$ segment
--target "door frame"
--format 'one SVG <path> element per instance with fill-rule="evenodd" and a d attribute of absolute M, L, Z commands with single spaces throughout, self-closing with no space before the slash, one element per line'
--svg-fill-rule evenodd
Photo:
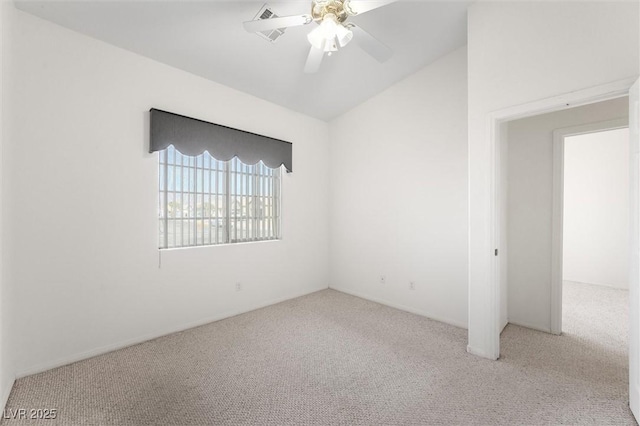
<path fill-rule="evenodd" d="M 563 273 L 563 244 L 564 190 L 564 141 L 566 137 L 576 136 L 626 128 L 630 127 L 628 115 L 623 118 L 557 129 L 553 133 L 553 162 L 552 239 L 551 284 L 551 307 L 550 330 L 552 334 L 560 335 L 562 331 L 562 295 Z"/>
<path fill-rule="evenodd" d="M 500 205 L 502 198 L 500 180 L 501 173 L 500 166 L 500 126 L 505 122 L 528 117 L 627 96 L 631 87 L 636 82 L 636 77 L 632 77 L 597 86 L 571 92 L 561 95 L 522 104 L 495 111 L 489 114 L 487 122 L 489 146 L 490 201 L 489 232 L 492 250 L 500 248 Z M 490 262 L 489 275 L 489 290 L 490 296 L 486 300 L 489 306 L 487 310 L 490 314 L 490 320 L 486 325 L 488 348 L 481 350 L 472 350 L 468 347 L 468 351 L 492 359 L 498 359 L 500 354 L 500 316 L 501 302 L 500 273 L 501 261 L 505 256 L 493 256 L 485 258 Z"/>

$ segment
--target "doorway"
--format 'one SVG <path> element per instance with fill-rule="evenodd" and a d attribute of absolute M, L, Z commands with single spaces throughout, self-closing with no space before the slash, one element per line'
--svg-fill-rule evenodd
<path fill-rule="evenodd" d="M 500 150 L 501 172 L 500 189 L 501 196 L 500 244 L 503 254 L 500 260 L 501 296 L 501 328 L 509 323 L 549 333 L 560 334 L 562 318 L 563 200 L 563 164 L 565 140 L 582 135 L 627 127 L 628 123 L 628 97 L 614 99 L 516 120 L 505 123 Z"/>
<path fill-rule="evenodd" d="M 482 303 L 477 303 L 473 306 L 486 314 L 486 318 L 475 326 L 469 328 L 469 339 L 468 352 L 492 359 L 498 359 L 500 355 L 500 337 L 502 313 L 507 307 L 507 303 L 503 303 L 503 293 L 508 290 L 503 285 L 503 264 L 507 258 L 502 254 L 508 254 L 510 248 L 501 246 L 505 221 L 502 212 L 503 199 L 508 191 L 501 184 L 505 179 L 501 177 L 505 170 L 501 142 L 504 138 L 506 123 L 526 117 L 563 110 L 570 106 L 588 105 L 605 100 L 629 96 L 630 162 L 630 215 L 629 238 L 630 255 L 629 286 L 629 339 L 628 386 L 629 404 L 634 415 L 640 418 L 640 348 L 639 316 L 640 260 L 640 194 L 640 80 L 634 79 L 622 80 L 557 96 L 507 108 L 493 112 L 488 116 L 487 137 L 490 156 L 489 170 L 490 188 L 488 209 L 489 222 L 487 233 L 479 240 L 487 244 L 478 244 L 470 249 L 470 258 L 486 269 L 487 286 L 486 297 Z M 491 257 L 480 258 L 480 252 L 491 248 Z M 500 246 L 500 258 L 497 254 Z"/>
<path fill-rule="evenodd" d="M 500 143 L 500 245 L 501 299 L 504 315 L 501 338 L 501 356 L 505 362 L 525 366 L 534 365 L 547 370 L 581 375 L 584 391 L 604 396 L 603 388 L 610 389 L 618 403 L 626 399 L 629 383 L 628 337 L 629 311 L 625 291 L 603 286 L 628 285 L 630 163 L 628 122 L 629 98 L 619 98 L 510 121 L 503 124 Z M 563 313 L 563 278 L 574 280 L 565 286 L 566 294 Z M 563 328 L 562 315 L 566 320 Z"/>
<path fill-rule="evenodd" d="M 628 119 L 620 119 L 571 128 L 558 129 L 554 133 L 554 189 L 553 234 L 552 301 L 551 330 L 555 335 L 565 331 L 579 334 L 582 327 L 600 331 L 601 337 L 615 340 L 626 335 L 628 316 L 629 260 L 629 168 L 630 160 Z"/>

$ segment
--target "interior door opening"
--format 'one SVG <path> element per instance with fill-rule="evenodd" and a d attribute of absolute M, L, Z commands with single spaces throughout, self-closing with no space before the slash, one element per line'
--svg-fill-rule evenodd
<path fill-rule="evenodd" d="M 547 368 L 555 364 L 563 374 L 573 370 L 583 378 L 583 371 L 606 371 L 599 363 L 611 364 L 611 360 L 599 349 L 580 346 L 581 341 L 568 335 L 556 336 L 562 329 L 562 231 L 562 202 L 562 185 L 557 185 L 557 175 L 562 176 L 562 162 L 554 161 L 561 145 L 553 143 L 560 129 L 622 119 L 629 128 L 629 214 L 628 240 L 629 254 L 628 357 L 616 371 L 628 371 L 628 376 L 616 382 L 618 401 L 626 399 L 634 416 L 640 419 L 640 343 L 640 316 L 640 178 L 640 80 L 630 78 L 496 111 L 491 114 L 488 132 L 491 143 L 491 193 L 489 234 L 491 253 L 489 268 L 490 287 L 485 304 L 490 313 L 486 329 L 486 344 L 468 347 L 469 352 L 492 359 L 504 358 L 508 363 L 519 350 L 522 362 L 538 361 Z M 536 154 L 536 143 L 521 143 L 519 154 L 513 145 L 515 123 L 615 102 L 626 109 L 611 115 L 587 114 L 587 120 L 566 124 L 556 123 L 542 132 L 547 141 Z M 599 386 L 610 377 L 605 375 L 593 382 L 593 386 Z M 513 167 L 513 158 L 519 155 L 524 159 L 518 167 Z M 517 330 L 519 335 L 526 334 L 525 339 L 514 339 L 511 330 Z M 512 215 L 514 209 L 521 214 L 520 223 Z M 527 197 L 539 204 L 522 202 L 522 197 Z M 602 129 L 589 129 L 581 133 L 591 133 Z M 494 248 L 498 248 L 500 254 L 494 256 Z M 540 221 L 528 223 L 532 218 Z M 534 175 L 522 176 L 531 171 Z M 551 297 L 554 292 L 560 296 Z"/>
<path fill-rule="evenodd" d="M 612 350 L 611 357 L 626 359 L 628 342 L 629 234 L 629 127 L 616 127 L 625 123 L 614 123 L 614 128 L 573 135 L 561 134 L 563 147 L 562 252 L 562 303 L 557 304 L 561 311 L 558 315 L 561 321 L 556 330 L 572 335 L 595 338 L 594 344 L 606 345 Z"/>
<path fill-rule="evenodd" d="M 500 147 L 500 201 L 499 240 L 501 255 L 497 260 L 499 266 L 501 305 L 500 327 L 504 328 L 507 323 L 558 335 L 562 329 L 563 235 L 564 152 L 565 138 L 573 146 L 574 142 L 605 131 L 627 132 L 629 108 L 627 96 L 591 104 L 511 121 L 503 124 Z M 572 270 L 584 270 L 590 268 L 603 273 L 596 259 L 617 261 L 616 270 L 627 269 L 619 273 L 616 282 L 624 281 L 623 275 L 629 276 L 627 259 L 629 224 L 622 219 L 628 216 L 628 211 L 623 212 L 611 223 L 610 211 L 597 211 L 592 207 L 581 207 L 572 203 L 573 216 L 586 218 L 582 223 L 572 218 L 572 247 L 579 247 L 593 255 L 589 258 L 573 258 Z M 570 182 L 579 197 L 593 199 L 595 192 L 611 197 L 626 190 L 628 204 L 628 167 L 615 166 L 615 171 L 618 181 L 627 178 L 627 184 L 613 190 L 607 189 L 613 182 L 586 182 L 584 177 L 597 165 L 608 164 L 605 158 L 624 151 L 624 146 L 610 152 L 602 143 L 593 142 L 594 149 L 584 155 L 593 162 L 582 170 L 583 176 L 575 178 L 572 172 Z M 587 229 L 595 215 L 599 215 L 599 223 L 607 224 L 604 230 L 597 229 L 598 233 L 616 241 L 626 240 L 626 246 L 612 252 L 612 243 L 602 240 L 594 242 L 595 234 Z M 590 282 L 574 273 L 568 279 Z M 620 232 L 612 236 L 613 224 Z M 628 132 L 624 143 L 628 154 Z M 590 241 L 592 249 L 588 251 L 586 241 Z M 607 252 L 596 252 L 593 246 Z M 588 147 L 588 140 L 582 147 Z M 579 157 L 573 163 L 580 163 Z M 599 146 L 600 152 L 593 151 Z M 603 282 L 600 278 L 594 283 Z"/>
<path fill-rule="evenodd" d="M 628 301 L 629 273 L 630 187 L 629 98 L 618 98 L 503 123 L 500 133 L 499 162 L 499 233 L 500 257 L 497 261 L 501 290 L 501 356 L 517 359 L 548 359 L 543 364 L 568 371 L 575 368 L 601 372 L 598 379 L 591 382 L 585 377 L 585 387 L 607 385 L 620 394 L 626 393 L 629 382 L 628 339 L 629 316 Z M 523 340 L 532 345 L 527 351 L 522 349 Z"/>

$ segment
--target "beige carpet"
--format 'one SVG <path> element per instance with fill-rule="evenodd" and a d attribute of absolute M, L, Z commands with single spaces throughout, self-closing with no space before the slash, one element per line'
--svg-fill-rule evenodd
<path fill-rule="evenodd" d="M 333 291 L 328 290 L 19 380 L 12 391 L 7 409 L 58 408 L 58 419 L 39 422 L 45 424 L 187 425 L 192 424 L 233 424 L 284 425 L 290 424 L 381 425 L 475 424 L 635 424 L 627 405 L 626 312 L 627 294 L 623 291 L 569 284 L 565 288 L 565 336 L 554 336 L 509 325 L 502 336 L 503 358 L 495 363 L 465 353 L 467 331 Z M 3 421 L 2 425 L 21 422 Z"/>

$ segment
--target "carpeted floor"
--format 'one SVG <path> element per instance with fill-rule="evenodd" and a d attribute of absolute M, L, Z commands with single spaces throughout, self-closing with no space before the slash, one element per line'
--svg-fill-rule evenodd
<path fill-rule="evenodd" d="M 42 424 L 194 425 L 209 424 L 253 424 L 264 425 L 311 424 L 362 425 L 511 424 L 635 424 L 627 404 L 627 291 L 566 283 L 565 288 L 565 335 L 555 336 L 511 325 L 502 333 L 502 359 L 494 363 L 465 353 L 467 331 L 334 291 L 327 290 L 19 380 L 12 391 L 7 409 L 58 408 L 57 420 L 43 420 Z M 1 425 L 21 423 L 4 420 Z M 34 425 L 40 422 L 31 420 L 23 422 Z"/>

